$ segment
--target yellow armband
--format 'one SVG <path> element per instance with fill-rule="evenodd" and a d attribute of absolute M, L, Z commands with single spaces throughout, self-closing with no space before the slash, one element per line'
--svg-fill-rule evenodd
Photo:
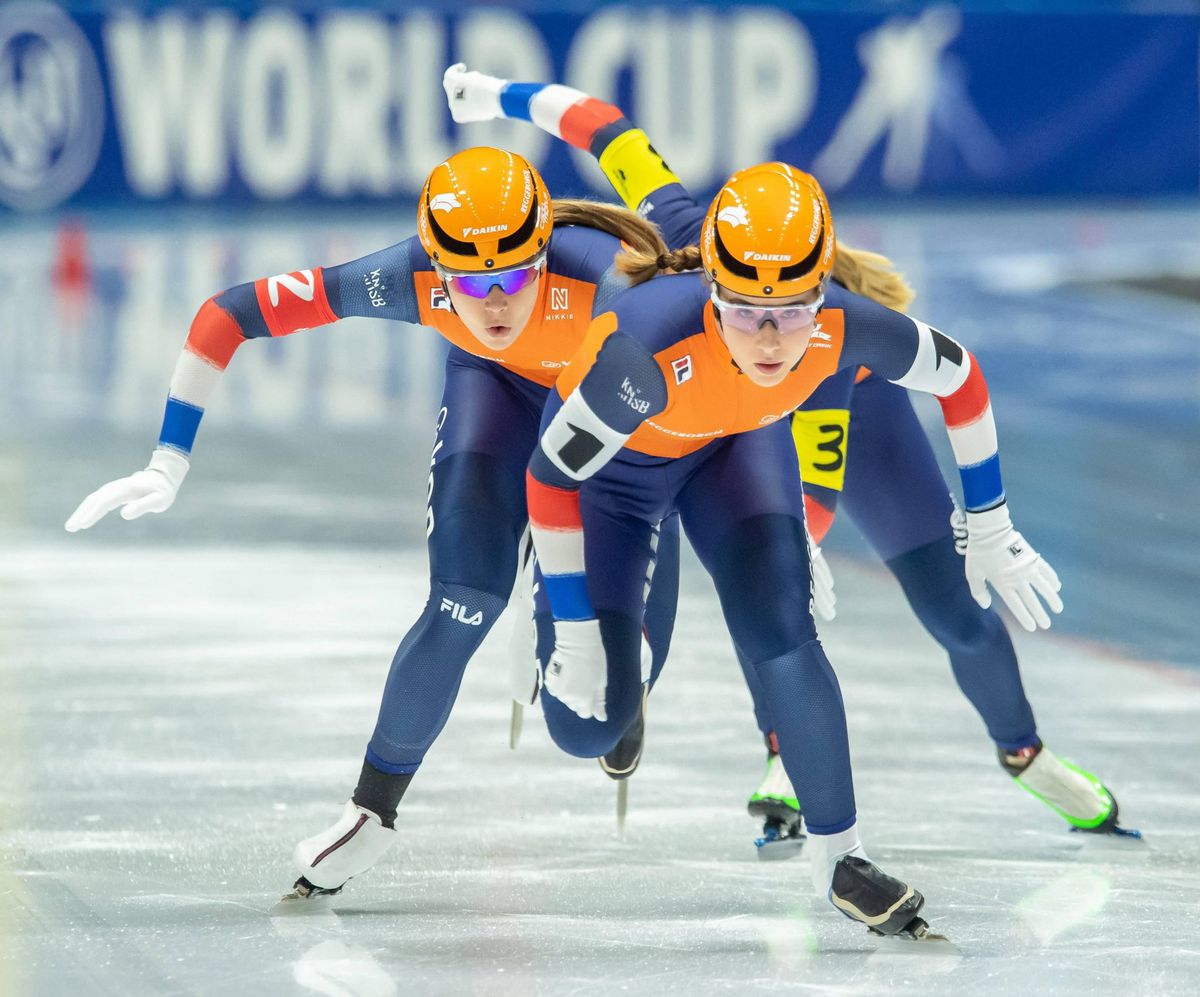
<path fill-rule="evenodd" d="M 623 133 L 608 144 L 599 156 L 598 162 L 605 175 L 628 208 L 636 211 L 644 199 L 655 191 L 667 185 L 680 182 L 651 145 L 647 136 L 642 130 L 634 128 Z"/>
<path fill-rule="evenodd" d="M 843 487 L 849 417 L 849 411 L 844 409 L 796 410 L 792 418 L 792 433 L 798 456 L 802 480 L 808 484 L 819 485 L 839 492 Z"/>

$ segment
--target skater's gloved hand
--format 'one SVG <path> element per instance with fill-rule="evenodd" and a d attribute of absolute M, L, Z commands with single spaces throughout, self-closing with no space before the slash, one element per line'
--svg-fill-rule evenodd
<path fill-rule="evenodd" d="M 836 597 L 832 573 L 820 547 L 816 544 L 806 528 L 806 535 L 812 572 L 812 599 L 815 612 L 822 620 L 831 621 L 836 617 Z"/>
<path fill-rule="evenodd" d="M 453 120 L 458 123 L 481 122 L 503 117 L 499 94 L 508 81 L 475 71 L 468 71 L 464 63 L 456 63 L 444 72 L 443 85 Z"/>
<path fill-rule="evenodd" d="M 519 568 L 513 595 L 509 605 L 514 618 L 508 646 L 510 667 L 509 677 L 511 698 L 516 702 L 529 707 L 535 701 L 542 682 L 541 667 L 536 655 L 537 635 L 534 614 L 534 560 L 528 526 L 520 544 Z"/>
<path fill-rule="evenodd" d="M 147 513 L 161 513 L 172 505 L 189 467 L 188 459 L 175 451 L 156 448 L 146 469 L 108 483 L 86 497 L 65 523 L 65 528 L 69 533 L 89 528 L 111 511 L 122 507 L 121 516 L 127 520 L 133 520 Z"/>
<path fill-rule="evenodd" d="M 1014 530 L 1006 504 L 981 513 L 966 512 L 968 534 L 965 570 L 972 595 L 981 607 L 986 608 L 992 604 L 988 584 L 993 587 L 1025 630 L 1032 632 L 1038 628 L 1049 629 L 1051 621 L 1039 598 L 1055 613 L 1062 612 L 1063 604 L 1058 594 L 1061 584 L 1054 569 Z"/>
<path fill-rule="evenodd" d="M 555 621 L 555 648 L 546 671 L 545 690 L 582 718 L 606 721 L 607 661 L 601 638 L 598 620 L 593 619 L 581 621 Z"/>

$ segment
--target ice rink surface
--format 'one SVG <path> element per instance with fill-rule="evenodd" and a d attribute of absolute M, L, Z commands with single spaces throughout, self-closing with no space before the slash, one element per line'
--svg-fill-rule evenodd
<path fill-rule="evenodd" d="M 878 939 L 809 899 L 807 859 L 758 863 L 744 801 L 761 776 L 762 748 L 708 580 L 689 561 L 671 661 L 651 700 L 645 761 L 632 782 L 627 831 L 616 835 L 613 786 L 594 765 L 557 753 L 535 715 L 510 753 L 503 620 L 468 671 L 455 711 L 400 808 L 400 844 L 323 914 L 280 920 L 265 913 L 295 877 L 288 860 L 294 842 L 332 823 L 354 783 L 393 649 L 426 598 L 423 500 L 432 422 L 440 389 L 438 344 L 426 333 L 378 322 L 243 348 L 213 401 L 180 502 L 168 514 L 67 536 L 60 524 L 87 490 L 143 465 L 154 439 L 170 371 L 192 312 L 206 296 L 238 280 L 353 257 L 404 236 L 375 217 L 271 221 L 101 218 L 88 233 L 89 280 L 71 292 L 49 290 L 63 251 L 53 228 L 11 228 L 0 239 L 0 439 L 0 994 L 673 994 L 677 993 L 1194 994 L 1200 986 L 1200 655 L 1200 516 L 1200 305 L 1107 281 L 1197 271 L 1196 208 L 1167 207 L 848 216 L 844 236 L 897 258 L 921 293 L 915 312 L 967 343 L 981 358 L 993 394 L 1014 521 L 1063 576 L 1066 611 L 1049 635 L 1016 637 L 1027 685 L 1047 745 L 1104 776 L 1143 843 L 1072 834 L 1002 774 L 981 726 L 885 571 L 841 521 L 830 544 L 840 617 L 820 628 L 846 699 L 863 838 L 874 859 L 924 892 L 927 917 L 958 951 Z M 944 453 L 935 407 L 929 428 Z"/>

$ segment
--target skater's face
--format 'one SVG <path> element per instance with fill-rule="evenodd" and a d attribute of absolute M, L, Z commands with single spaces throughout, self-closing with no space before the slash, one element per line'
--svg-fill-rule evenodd
<path fill-rule="evenodd" d="M 458 276 L 444 271 L 442 275 L 453 309 L 471 333 L 489 350 L 502 351 L 512 345 L 527 325 L 535 308 L 544 267 L 544 256 L 527 265 L 498 273 Z"/>
<path fill-rule="evenodd" d="M 756 385 L 770 387 L 779 384 L 798 363 L 807 348 L 823 298 L 823 289 L 818 287 L 797 295 L 779 299 L 739 295 L 714 285 L 711 292 L 719 332 L 738 368 Z"/>

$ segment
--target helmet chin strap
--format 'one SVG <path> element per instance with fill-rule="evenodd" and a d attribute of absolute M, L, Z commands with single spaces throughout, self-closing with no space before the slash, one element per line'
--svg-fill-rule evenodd
<path fill-rule="evenodd" d="M 447 279 L 439 274 L 441 285 L 446 296 L 447 302 L 450 307 L 451 314 L 457 314 L 456 310 L 454 306 L 452 297 L 450 294 Z"/>

